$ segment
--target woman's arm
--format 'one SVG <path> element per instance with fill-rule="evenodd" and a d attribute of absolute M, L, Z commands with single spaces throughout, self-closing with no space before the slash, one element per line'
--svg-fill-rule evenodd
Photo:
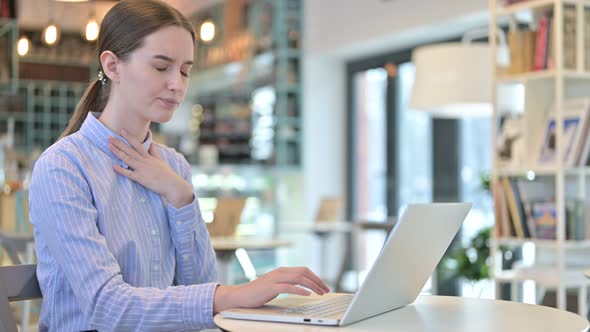
<path fill-rule="evenodd" d="M 93 204 L 91 191 L 78 165 L 63 154 L 55 153 L 45 153 L 36 163 L 30 187 L 30 211 L 31 221 L 36 228 L 37 240 L 46 245 L 49 252 L 57 262 L 75 295 L 75 299 L 61 299 L 73 304 L 78 305 L 89 321 L 92 328 L 103 331 L 146 331 L 193 330 L 214 327 L 212 307 L 214 293 L 217 284 L 212 283 L 188 286 L 176 286 L 165 289 L 132 287 L 123 280 L 118 263 L 109 250 L 105 239 L 99 232 L 97 225 L 98 212 Z M 49 291 L 59 294 L 60 289 L 51 289 Z"/>
<path fill-rule="evenodd" d="M 217 280 L 216 264 L 216 257 L 210 241 L 209 234 L 202 217 L 196 194 L 194 194 L 191 203 L 178 209 L 168 202 L 167 210 L 169 225 L 176 254 L 176 273 L 175 278 L 176 284 L 183 285 L 187 285 L 208 282 L 212 282 Z M 191 169 L 189 164 L 182 156 L 178 154 L 178 158 L 182 172 L 182 176 L 187 183 L 191 183 Z"/>
<path fill-rule="evenodd" d="M 291 293 L 309 296 L 310 292 L 297 286 L 303 286 L 321 295 L 330 291 L 326 284 L 316 275 L 307 268 L 278 268 L 249 283 L 237 286 L 220 286 L 216 289 L 213 306 L 215 313 L 229 308 L 240 307 L 255 307 L 260 306 L 282 293 Z M 122 142 L 114 138 L 110 138 L 112 152 L 120 158 L 134 170 L 124 170 L 120 165 L 114 165 L 114 169 L 118 172 L 141 184 L 147 188 L 166 197 L 170 202 L 172 193 L 174 193 L 173 199 L 191 197 L 186 188 L 190 172 L 184 171 L 186 180 L 178 177 L 160 157 L 155 144 L 153 143 L 148 153 L 139 142 L 123 133 L 124 138 L 128 140 L 131 146 L 127 146 Z M 204 224 L 199 217 L 200 223 L 196 226 L 201 228 L 206 232 Z M 190 211 L 197 213 L 199 208 L 191 210 L 189 205 L 181 209 L 186 208 Z M 206 244 L 210 247 L 208 236 L 203 236 Z M 184 168 L 188 167 L 188 163 L 184 160 Z M 186 241 L 190 246 L 190 241 Z"/>
<path fill-rule="evenodd" d="M 142 185 L 148 189 L 162 196 L 167 202 L 166 208 L 172 241 L 175 247 L 176 263 L 175 283 L 181 285 L 188 285 L 216 281 L 215 255 L 210 242 L 208 232 L 202 219 L 197 199 L 192 189 L 190 165 L 181 155 L 171 149 L 166 154 L 168 161 L 160 156 L 160 145 L 153 142 L 148 152 L 142 144 L 122 131 L 122 135 L 127 141 L 129 145 L 113 137 L 109 138 L 109 148 L 114 154 L 132 168 L 126 169 L 116 164 L 112 166 L 116 172 Z M 174 171 L 169 164 L 177 164 L 180 171 Z"/>

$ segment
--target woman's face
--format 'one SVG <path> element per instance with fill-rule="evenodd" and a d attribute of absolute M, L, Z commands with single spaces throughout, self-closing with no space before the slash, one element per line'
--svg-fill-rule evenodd
<path fill-rule="evenodd" d="M 119 81 L 118 89 L 125 102 L 128 111 L 133 111 L 138 118 L 147 121 L 161 123 L 169 121 L 174 112 L 185 96 L 189 81 L 190 70 L 193 63 L 193 41 L 190 33 L 181 27 L 169 26 L 160 29 L 145 37 L 142 47 L 132 52 L 126 60 L 121 62 L 118 67 Z"/>

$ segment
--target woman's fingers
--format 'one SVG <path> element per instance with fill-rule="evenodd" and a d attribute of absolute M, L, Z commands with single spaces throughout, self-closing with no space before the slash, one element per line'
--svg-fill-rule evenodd
<path fill-rule="evenodd" d="M 121 142 L 122 143 L 115 143 L 111 142 L 108 146 L 110 151 L 114 154 L 126 164 L 134 168 L 137 168 L 137 160 L 131 156 L 121 144 L 129 149 L 131 149 Z"/>
<path fill-rule="evenodd" d="M 300 285 L 305 287 L 313 291 L 317 294 L 322 295 L 326 292 L 322 287 L 310 279 L 306 276 L 301 274 L 295 274 L 293 278 L 287 282 L 293 285 Z"/>
<path fill-rule="evenodd" d="M 145 157 L 149 156 L 146 150 L 142 144 L 137 140 L 129 135 L 125 129 L 121 130 L 121 136 L 127 140 L 127 141 L 135 151 L 139 154 L 144 157 Z"/>
<path fill-rule="evenodd" d="M 144 156 L 141 149 L 145 150 L 141 144 L 140 145 L 139 150 L 137 150 L 137 148 L 132 145 L 131 141 L 127 140 L 130 145 L 128 145 L 119 139 L 112 136 L 108 138 L 110 145 L 112 145 L 119 150 L 126 154 L 131 158 L 137 160 L 141 160 Z M 110 150 L 114 152 L 112 149 Z"/>
<path fill-rule="evenodd" d="M 327 292 L 329 292 L 329 288 L 316 276 L 310 271 L 303 268 L 281 268 L 277 270 L 276 276 L 272 276 L 272 280 L 278 283 L 285 283 L 293 285 L 300 285 L 305 287 L 313 291 L 318 294 L 322 295 Z"/>
<path fill-rule="evenodd" d="M 326 292 L 330 292 L 330 288 L 324 283 L 322 279 L 310 270 L 309 268 L 305 267 L 298 267 L 294 269 L 299 269 L 299 273 L 300 273 L 310 279 L 318 285 Z"/>
<path fill-rule="evenodd" d="M 277 283 L 276 288 L 277 293 L 283 293 L 294 294 L 298 295 L 307 296 L 311 294 L 312 293 L 302 288 L 289 284 L 278 284 Z"/>
<path fill-rule="evenodd" d="M 135 173 L 130 169 L 121 167 L 120 165 L 114 164 L 113 167 L 116 172 L 132 180 L 137 181 L 137 178 L 136 173 Z"/>

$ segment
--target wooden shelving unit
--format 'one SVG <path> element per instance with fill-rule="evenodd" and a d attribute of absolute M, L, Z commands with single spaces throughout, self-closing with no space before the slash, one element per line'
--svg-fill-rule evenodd
<path fill-rule="evenodd" d="M 577 98 L 590 97 L 590 74 L 585 67 L 584 59 L 590 55 L 585 52 L 586 27 L 589 23 L 585 21 L 585 11 L 590 10 L 590 0 L 536 0 L 524 1 L 505 6 L 503 1 L 490 0 L 491 17 L 490 39 L 494 65 L 499 45 L 495 37 L 498 21 L 511 21 L 511 27 L 517 26 L 516 17 L 522 12 L 531 13 L 534 20 L 532 27 L 539 26 L 539 19 L 545 12 L 551 12 L 550 46 L 546 48 L 553 60 L 551 68 L 513 74 L 495 73 L 493 95 L 496 100 L 493 118 L 494 165 L 492 178 L 494 182 L 504 178 L 512 179 L 526 178 L 530 181 L 538 181 L 543 179 L 552 183 L 553 192 L 549 193 L 553 198 L 555 206 L 556 234 L 555 239 L 528 238 L 494 235 L 491 251 L 494 263 L 493 272 L 498 292 L 502 283 L 511 283 L 513 287 L 513 300 L 516 295 L 514 289 L 521 281 L 532 280 L 541 286 L 555 289 L 557 293 L 557 307 L 566 310 L 566 288 L 576 288 L 579 292 L 579 313 L 585 316 L 587 312 L 587 295 L 586 290 L 590 283 L 579 270 L 568 266 L 566 260 L 571 251 L 590 249 L 590 239 L 578 240 L 568 240 L 568 222 L 566 212 L 569 199 L 588 203 L 586 198 L 587 192 L 586 179 L 590 173 L 590 168 L 586 165 L 574 167 L 568 166 L 564 161 L 565 149 L 562 144 L 565 139 L 564 126 L 558 125 L 555 130 L 556 162 L 550 165 L 540 165 L 539 156 L 544 137 L 550 109 L 558 124 L 562 124 L 565 117 L 564 105 L 567 100 Z M 521 152 L 520 164 L 507 166 L 500 161 L 497 153 L 500 122 L 500 106 L 498 87 L 517 83 L 524 87 L 524 108 L 521 115 L 522 124 L 521 131 L 524 148 Z M 539 250 L 549 250 L 554 253 L 555 261 L 553 266 L 535 266 L 518 270 L 502 270 L 501 262 L 501 247 L 520 247 L 530 243 Z M 572 5 L 575 13 L 575 55 L 576 59 L 574 68 L 565 69 L 564 30 L 564 7 L 571 13 Z"/>
<path fill-rule="evenodd" d="M 213 145 L 218 149 L 220 164 L 254 164 L 283 167 L 299 167 L 301 160 L 302 125 L 301 116 L 301 74 L 302 54 L 298 40 L 301 40 L 302 0 L 254 0 L 240 10 L 244 21 L 249 22 L 240 30 L 232 30 L 236 38 L 249 43 L 246 49 L 241 49 L 245 55 L 238 60 L 221 61 L 236 58 L 231 56 L 222 56 L 226 51 L 235 56 L 231 40 L 231 33 L 222 30 L 213 42 L 197 47 L 197 58 L 201 58 L 191 78 L 191 86 L 187 98 L 198 106 L 195 137 L 199 145 Z M 228 9 L 222 4 L 194 15 L 193 22 L 197 27 L 202 19 L 214 17 L 218 26 L 226 26 L 223 15 L 228 15 Z M 219 116 L 219 110 L 229 108 L 249 108 L 250 114 L 244 117 L 244 112 L 230 117 L 237 121 L 232 122 L 225 116 Z M 254 100 L 256 94 L 265 95 L 259 98 L 270 100 L 262 108 Z M 215 130 L 219 128 L 240 132 L 239 136 L 233 136 L 226 130 Z M 250 134 L 247 138 L 243 130 L 248 126 Z M 206 65 L 217 61 L 224 62 L 213 66 Z M 239 125 L 241 129 L 232 127 L 228 124 Z M 271 110 L 265 109 L 268 104 Z"/>
<path fill-rule="evenodd" d="M 0 132 L 6 132 L 9 126 L 14 126 L 14 150 L 26 153 L 43 150 L 54 143 L 66 126 L 88 84 L 93 72 L 96 73 L 96 64 L 90 61 L 91 45 L 86 45 L 81 41 L 77 41 L 80 45 L 74 50 L 68 50 L 72 43 L 82 37 L 74 36 L 65 36 L 61 42 L 67 45 L 59 45 L 52 49 L 43 49 L 38 39 L 41 33 L 27 35 L 36 37 L 31 41 L 37 44 L 31 52 L 23 57 L 19 56 L 16 51 L 16 43 L 20 33 L 16 20 L 0 20 L 0 32 L 10 35 L 9 52 L 12 56 L 8 65 L 12 73 L 9 80 L 0 85 Z M 27 67 L 38 75 L 50 77 L 53 73 L 62 71 L 63 81 L 57 77 L 50 79 L 23 79 L 27 74 Z M 75 72 L 73 76 L 68 74 L 69 68 Z M 61 51 L 54 49 L 62 47 Z M 82 52 L 86 55 L 81 57 Z"/>

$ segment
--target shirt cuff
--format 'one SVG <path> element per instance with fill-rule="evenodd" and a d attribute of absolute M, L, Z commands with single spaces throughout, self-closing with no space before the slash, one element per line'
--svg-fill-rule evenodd
<path fill-rule="evenodd" d="M 191 230 L 198 219 L 198 203 L 197 196 L 193 194 L 193 201 L 190 203 L 180 208 L 176 208 L 169 203 L 167 203 L 167 211 L 169 223 L 173 233 L 179 233 L 181 234 L 188 230 Z"/>
<path fill-rule="evenodd" d="M 188 330 L 196 330 L 216 328 L 216 326 L 213 320 L 213 303 L 215 290 L 219 284 L 215 283 L 208 283 L 204 284 L 186 286 L 186 292 L 183 301 L 182 309 L 183 311 L 183 319 Z"/>

